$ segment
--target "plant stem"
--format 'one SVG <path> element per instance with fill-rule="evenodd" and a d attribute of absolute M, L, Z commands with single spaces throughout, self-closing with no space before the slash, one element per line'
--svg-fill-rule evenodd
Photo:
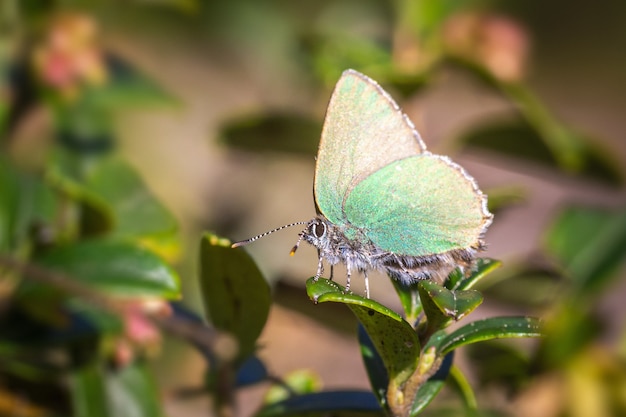
<path fill-rule="evenodd" d="M 401 386 L 397 387 L 393 381 L 390 381 L 390 385 L 387 392 L 387 401 L 392 412 L 395 417 L 407 417 L 410 415 L 412 406 L 419 388 L 432 376 L 439 370 L 443 362 L 443 356 L 437 356 L 433 358 L 427 353 L 423 353 L 420 357 L 420 362 L 413 373 Z M 425 365 L 424 360 L 433 359 L 431 363 Z"/>

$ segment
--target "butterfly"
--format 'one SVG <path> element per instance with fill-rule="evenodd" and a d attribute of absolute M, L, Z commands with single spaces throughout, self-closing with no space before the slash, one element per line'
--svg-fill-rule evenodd
<path fill-rule="evenodd" d="M 460 166 L 445 156 L 430 153 L 413 124 L 387 92 L 372 79 L 354 70 L 345 70 L 336 85 L 327 109 L 317 156 L 314 183 L 314 194 L 317 216 L 309 221 L 292 223 L 237 243 L 233 247 L 241 246 L 275 231 L 298 224 L 306 224 L 290 254 L 294 254 L 302 240 L 318 248 L 317 280 L 324 272 L 324 261 L 332 267 L 340 263 L 347 265 L 346 291 L 349 291 L 351 274 L 355 271 L 361 272 L 365 277 L 366 296 L 369 297 L 368 271 L 379 270 L 406 285 L 422 279 L 445 278 L 455 267 L 470 268 L 477 252 L 484 249 L 483 237 L 493 218 L 487 207 L 487 196 L 480 191 L 475 180 Z"/>

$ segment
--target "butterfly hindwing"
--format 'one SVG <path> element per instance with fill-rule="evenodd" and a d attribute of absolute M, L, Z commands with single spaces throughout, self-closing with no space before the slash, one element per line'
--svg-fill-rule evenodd
<path fill-rule="evenodd" d="M 343 207 L 349 224 L 359 230 L 381 249 L 398 254 L 414 256 L 426 256 L 464 248 L 476 247 L 482 234 L 491 221 L 491 217 L 486 208 L 486 199 L 478 189 L 474 181 L 462 168 L 445 157 L 424 153 L 391 163 L 371 174 L 356 185 L 349 194 Z"/>

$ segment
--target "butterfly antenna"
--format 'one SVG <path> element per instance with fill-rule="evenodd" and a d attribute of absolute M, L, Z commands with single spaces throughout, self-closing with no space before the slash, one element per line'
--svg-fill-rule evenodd
<path fill-rule="evenodd" d="M 276 228 L 258 235 L 242 241 L 236 242 L 231 245 L 232 248 L 235 248 L 246 245 L 275 232 L 297 225 L 307 224 L 309 221 L 299 221 Z"/>

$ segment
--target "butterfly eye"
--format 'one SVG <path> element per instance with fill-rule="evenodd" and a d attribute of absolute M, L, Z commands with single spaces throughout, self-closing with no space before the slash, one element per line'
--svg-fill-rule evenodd
<path fill-rule="evenodd" d="M 326 232 L 326 225 L 322 222 L 316 222 L 311 226 L 312 232 L 318 238 L 323 236 Z"/>

